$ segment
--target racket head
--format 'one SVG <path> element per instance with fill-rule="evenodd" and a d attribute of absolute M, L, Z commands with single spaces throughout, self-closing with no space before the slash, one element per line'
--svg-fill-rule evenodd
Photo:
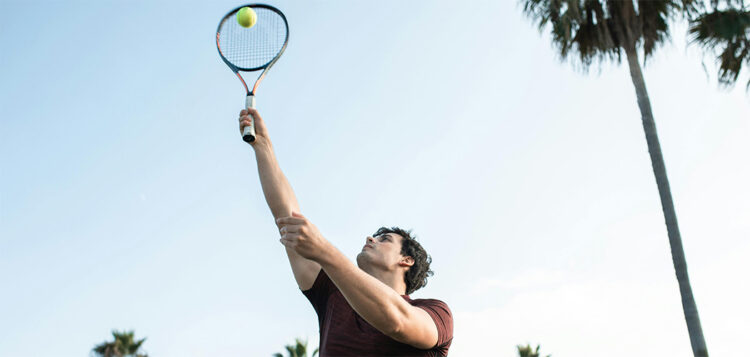
<path fill-rule="evenodd" d="M 289 29 L 287 20 L 283 13 L 275 7 L 264 4 L 248 4 L 237 7 L 225 15 L 218 24 L 216 37 L 217 49 L 222 59 L 234 72 L 241 71 L 248 71 L 267 70 L 275 63 L 285 50 L 289 39 Z M 253 9 L 258 17 L 254 26 L 247 28 L 240 26 L 236 19 L 237 12 L 244 7 L 249 7 Z"/>

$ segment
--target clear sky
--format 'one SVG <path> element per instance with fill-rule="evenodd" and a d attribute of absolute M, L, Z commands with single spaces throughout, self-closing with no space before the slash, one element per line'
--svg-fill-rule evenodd
<path fill-rule="evenodd" d="M 516 1 L 486 1 L 459 6 L 449 1 L 274 1 L 289 19 L 291 35 L 287 51 L 261 85 L 256 102 L 268 125 L 280 162 L 298 196 L 303 212 L 341 250 L 354 259 L 366 236 L 384 224 L 412 228 L 434 259 L 435 276 L 414 297 L 446 300 L 455 315 L 455 337 L 451 356 L 513 355 L 516 343 L 538 343 L 553 356 L 683 356 L 691 354 L 667 237 L 632 84 L 626 66 L 607 65 L 586 75 L 559 61 L 546 36 L 523 16 Z M 143 348 L 152 356 L 268 356 L 300 336 L 318 345 L 315 313 L 296 286 L 260 188 L 252 149 L 240 139 L 236 118 L 244 103 L 244 89 L 215 51 L 215 28 L 223 14 L 242 3 L 227 1 L 40 1 L 0 0 L 0 356 L 81 356 L 109 337 L 110 329 L 132 329 L 148 339 Z M 730 90 L 717 89 L 713 59 L 686 45 L 683 25 L 644 69 L 668 171 L 696 298 L 711 356 L 742 355 L 750 325 L 750 188 L 750 96 L 742 84 Z"/>

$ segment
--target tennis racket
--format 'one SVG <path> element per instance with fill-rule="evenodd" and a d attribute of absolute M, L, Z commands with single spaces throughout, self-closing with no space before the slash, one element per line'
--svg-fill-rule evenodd
<path fill-rule="evenodd" d="M 263 4 L 247 4 L 239 7 L 231 11 L 222 18 L 217 28 L 216 41 L 218 51 L 222 59 L 239 78 L 246 90 L 246 108 L 255 108 L 255 94 L 260 83 L 268 71 L 282 55 L 287 46 L 289 34 L 287 19 L 281 11 L 271 6 Z M 246 28 L 241 26 L 236 19 L 237 12 L 244 7 L 249 7 L 257 14 L 257 21 L 252 27 Z M 251 144 L 255 139 L 255 123 L 251 116 L 251 124 L 243 129 L 243 140 Z M 240 72 L 253 72 L 262 70 L 252 88 L 248 87 Z"/>

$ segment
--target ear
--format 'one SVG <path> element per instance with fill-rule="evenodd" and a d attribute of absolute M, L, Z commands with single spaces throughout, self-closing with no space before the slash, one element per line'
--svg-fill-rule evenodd
<path fill-rule="evenodd" d="M 403 256 L 399 262 L 399 266 L 405 267 L 409 267 L 413 266 L 415 262 L 413 258 L 410 256 Z"/>

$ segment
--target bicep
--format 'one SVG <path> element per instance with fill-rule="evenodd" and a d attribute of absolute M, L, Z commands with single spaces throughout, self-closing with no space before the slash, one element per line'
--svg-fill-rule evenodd
<path fill-rule="evenodd" d="M 438 330 L 436 325 L 431 316 L 423 309 L 411 305 L 409 310 L 400 326 L 399 331 L 392 337 L 398 341 L 422 349 L 430 349 L 437 345 L 438 339 Z"/>
<path fill-rule="evenodd" d="M 292 249 L 290 248 L 286 248 L 287 253 L 294 277 L 300 289 L 304 291 L 310 289 L 313 285 L 321 269 L 320 265 L 314 261 L 305 258 L 301 256 Z"/>

